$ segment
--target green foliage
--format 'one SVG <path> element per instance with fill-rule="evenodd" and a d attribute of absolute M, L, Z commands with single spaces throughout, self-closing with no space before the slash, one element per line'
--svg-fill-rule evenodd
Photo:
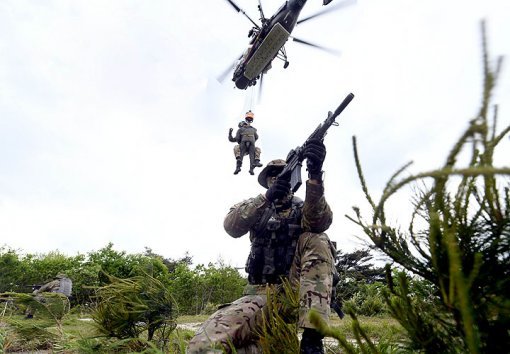
<path fill-rule="evenodd" d="M 410 273 L 419 276 L 433 288 L 433 297 L 425 300 L 412 295 L 407 275 L 389 276 L 389 290 L 386 296 L 391 312 L 400 322 L 407 331 L 414 348 L 431 352 L 454 353 L 458 352 L 485 353 L 505 352 L 510 344 L 510 248 L 510 200 L 508 179 L 510 168 L 493 166 L 495 149 L 510 130 L 510 126 L 496 133 L 497 107 L 494 107 L 492 121 L 489 116 L 491 111 L 490 102 L 501 65 L 501 57 L 494 68 L 489 61 L 485 39 L 485 28 L 483 24 L 484 84 L 481 108 L 450 152 L 442 168 L 398 179 L 408 165 L 396 172 L 388 182 L 378 203 L 374 201 L 367 188 L 359 162 L 355 138 L 354 143 L 355 157 L 361 184 L 367 200 L 373 209 L 373 216 L 368 222 L 363 219 L 359 208 L 354 208 L 356 215 L 352 220 L 358 224 L 378 248 Z M 385 210 L 386 204 L 393 195 L 407 185 L 418 182 L 424 186 L 414 202 L 412 217 L 407 233 L 387 224 Z M 463 159 L 467 161 L 467 166 L 457 167 Z"/>
<path fill-rule="evenodd" d="M 88 263 L 100 267 L 101 272 L 98 273 L 98 281 L 100 286 L 109 283 L 109 276 L 120 278 L 127 278 L 147 273 L 158 279 L 163 280 L 169 272 L 159 257 L 146 256 L 141 254 L 128 254 L 123 251 L 120 252 L 113 249 L 113 244 L 109 243 L 107 246 L 95 252 L 88 253 Z"/>
<path fill-rule="evenodd" d="M 348 253 L 344 253 L 341 251 L 337 251 L 337 261 L 335 266 L 339 275 L 339 280 L 336 286 L 336 299 L 338 303 L 348 303 L 355 308 L 358 313 L 370 316 L 379 314 L 386 311 L 383 298 L 381 294 L 380 288 L 386 281 L 384 269 L 376 266 L 371 262 L 373 258 L 369 249 L 363 249 Z"/>
<path fill-rule="evenodd" d="M 353 308 L 357 314 L 368 316 L 373 316 L 382 314 L 387 312 L 387 308 L 383 294 L 384 284 L 380 283 L 375 283 L 371 284 L 362 284 L 358 286 L 358 291 L 353 294 L 350 299 L 344 302 L 344 306 Z"/>
<path fill-rule="evenodd" d="M 33 313 L 37 312 L 38 316 L 42 316 L 44 318 L 48 318 L 54 321 L 61 321 L 68 312 L 69 312 L 70 306 L 68 298 L 65 295 L 58 293 L 45 292 L 35 296 L 31 294 L 17 293 L 4 293 L 0 294 L 0 301 L 12 301 L 15 306 L 23 308 L 29 307 L 33 308 Z"/>
<path fill-rule="evenodd" d="M 220 260 L 217 264 L 199 265 L 195 268 L 191 268 L 191 256 L 187 255 L 178 260 L 166 259 L 147 248 L 143 254 L 127 254 L 113 249 L 113 243 L 98 250 L 86 254 L 69 257 L 57 252 L 52 252 L 37 255 L 31 254 L 22 255 L 18 252 L 7 247 L 0 248 L 0 289 L 5 292 L 32 293 L 32 284 L 42 284 L 53 278 L 57 273 L 64 272 L 73 280 L 73 291 L 71 299 L 73 307 L 86 311 L 94 302 L 94 289 L 108 284 L 109 280 L 108 275 L 121 279 L 133 277 L 145 274 L 149 274 L 165 285 L 174 296 L 181 314 L 190 314 L 211 313 L 215 311 L 218 305 L 231 302 L 241 296 L 246 280 L 235 268 L 226 265 Z"/>
<path fill-rule="evenodd" d="M 353 294 L 346 293 L 341 291 L 341 287 L 342 283 L 352 282 L 366 284 L 376 283 L 374 282 L 384 283 L 386 279 L 384 269 L 380 267 L 376 267 L 372 262 L 373 257 L 371 254 L 369 249 L 360 249 L 350 253 L 343 253 L 341 250 L 337 251 L 336 257 L 337 261 L 335 266 L 340 277 L 340 281 L 337 287 L 340 295 L 348 296 Z"/>
<path fill-rule="evenodd" d="M 169 273 L 173 273 L 176 267 L 180 264 L 184 264 L 190 266 L 192 265 L 192 257 L 187 251 L 185 254 L 182 258 L 176 260 L 168 258 L 164 258 L 164 257 L 153 252 L 153 250 L 147 247 L 145 249 L 144 255 L 151 258 L 156 258 L 160 260 L 164 264 L 167 269 Z"/>
<path fill-rule="evenodd" d="M 310 321 L 319 331 L 327 337 L 333 338 L 337 340 L 342 353 L 353 354 L 386 354 L 409 353 L 412 351 L 405 350 L 395 341 L 393 339 L 392 335 L 380 338 L 376 343 L 374 340 L 374 336 L 366 328 L 361 326 L 359 321 L 352 308 L 346 305 L 346 311 L 351 318 L 351 332 L 357 343 L 353 343 L 337 328 L 335 328 L 326 324 L 320 315 L 313 311 L 310 314 Z"/>
<path fill-rule="evenodd" d="M 22 350 L 29 350 L 55 348 L 56 344 L 64 341 L 63 320 L 69 312 L 69 301 L 67 297 L 59 293 L 43 293 L 37 296 L 31 294 L 15 293 L 2 293 L 0 296 L 0 301 L 11 302 L 19 309 L 31 308 L 31 312 L 36 316 L 33 319 L 21 321 L 4 317 L 5 313 L 2 313 L 2 318 L 8 327 L 0 341 L 5 343 L 2 345 Z M 13 335 L 8 337 L 9 330 Z"/>
<path fill-rule="evenodd" d="M 129 254 L 113 250 L 113 244 L 109 243 L 106 247 L 94 252 L 90 252 L 86 255 L 80 254 L 72 257 L 66 256 L 58 252 L 50 252 L 46 254 L 29 254 L 22 256 L 12 249 L 5 247 L 0 248 L 0 292 L 8 291 L 25 293 L 32 292 L 31 285 L 45 283 L 61 272 L 66 273 L 73 281 L 73 293 L 72 300 L 73 304 L 86 304 L 92 302 L 93 292 L 92 288 L 106 284 L 108 279 L 105 273 L 116 277 L 123 278 L 148 273 L 164 282 L 168 282 L 168 269 L 161 257 L 138 254 Z"/>
<path fill-rule="evenodd" d="M 96 289 L 97 304 L 92 316 L 100 333 L 110 337 L 116 337 L 121 339 L 138 338 L 142 332 L 148 331 L 147 339 L 151 341 L 156 331 L 163 332 L 163 337 L 167 337 L 170 331 L 174 329 L 176 325 L 175 321 L 174 300 L 165 285 L 152 276 L 146 274 L 130 278 L 122 279 L 109 276 L 110 283 Z"/>
<path fill-rule="evenodd" d="M 462 348 L 463 345 L 456 330 L 452 325 L 454 322 L 450 313 L 444 309 L 438 297 L 430 293 L 426 296 L 427 290 L 420 287 L 424 282 L 418 282 L 416 286 L 413 280 L 403 272 L 397 272 L 395 276 L 397 283 L 391 282 L 389 287 L 384 294 L 391 314 L 397 319 L 409 334 L 409 338 L 406 342 L 408 348 L 414 350 L 424 349 L 428 353 L 453 353 L 458 352 L 458 348 Z"/>
<path fill-rule="evenodd" d="M 211 309 L 215 309 L 218 305 L 231 302 L 240 297 L 247 280 L 241 276 L 236 268 L 224 265 L 220 260 L 218 265 L 210 263 L 207 268 L 203 265 L 199 265 L 193 269 L 183 261 L 175 267 L 174 272 L 169 275 L 169 285 L 172 292 L 179 307 L 179 312 L 181 315 L 188 314 L 200 314 Z"/>
<path fill-rule="evenodd" d="M 6 353 L 10 348 L 12 344 L 12 340 L 10 339 L 11 333 L 9 332 L 13 332 L 0 322 L 0 353 Z"/>
<path fill-rule="evenodd" d="M 258 342 L 262 349 L 263 353 L 272 354 L 293 354 L 299 352 L 299 340 L 297 336 L 297 311 L 299 304 L 299 292 L 295 289 L 293 289 L 290 283 L 286 280 L 278 291 L 268 287 L 266 292 L 267 300 L 267 304 L 263 315 L 261 328 L 258 332 L 259 340 Z"/>
<path fill-rule="evenodd" d="M 0 293 L 5 292 L 19 292 L 21 288 L 20 284 L 18 283 L 20 279 L 22 279 L 27 270 L 25 265 L 19 255 L 13 250 L 5 246 L 0 247 Z"/>

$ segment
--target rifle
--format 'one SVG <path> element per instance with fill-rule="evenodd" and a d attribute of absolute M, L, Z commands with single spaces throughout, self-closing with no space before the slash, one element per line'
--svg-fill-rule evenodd
<path fill-rule="evenodd" d="M 40 284 L 34 284 L 30 285 L 23 285 L 22 287 L 28 288 L 29 286 L 32 290 L 36 290 L 42 287 L 42 285 Z"/>
<path fill-rule="evenodd" d="M 330 308 L 334 310 L 336 312 L 340 319 L 344 319 L 344 314 L 342 310 L 342 303 L 337 300 L 336 291 L 337 284 L 338 284 L 340 280 L 340 276 L 336 270 L 333 274 L 331 301 L 330 304 Z M 332 241 L 333 244 L 336 252 L 336 242 Z M 335 259 L 337 258 L 335 252 Z"/>
<path fill-rule="evenodd" d="M 304 159 L 303 155 L 304 149 L 308 141 L 313 140 L 318 140 L 322 141 L 327 133 L 327 131 L 332 125 L 336 126 L 340 125 L 334 119 L 344 110 L 354 97 L 353 93 L 349 93 L 346 97 L 333 113 L 329 110 L 327 119 L 318 126 L 315 130 L 308 138 L 303 145 L 291 150 L 288 155 L 286 161 L 286 165 L 283 170 L 278 176 L 278 178 L 288 178 L 290 174 L 291 191 L 294 192 L 298 190 L 302 183 L 301 176 L 301 172 L 302 162 Z"/>
<path fill-rule="evenodd" d="M 342 319 L 343 319 L 345 315 L 344 314 L 341 308 L 341 306 L 337 301 L 337 300 L 332 298 L 330 306 L 330 308 L 334 310 L 341 320 Z"/>

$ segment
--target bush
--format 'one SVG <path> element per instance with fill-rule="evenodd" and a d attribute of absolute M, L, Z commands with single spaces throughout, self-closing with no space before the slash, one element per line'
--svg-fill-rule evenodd
<path fill-rule="evenodd" d="M 167 288 L 155 278 L 147 274 L 146 275 L 123 279 L 109 276 L 110 284 L 96 289 L 97 304 L 92 316 L 99 331 L 105 335 L 122 339 L 133 338 L 138 338 L 142 332 L 148 331 L 147 340 L 151 341 L 156 331 L 163 331 L 168 335 L 176 326 L 175 320 L 176 316 L 174 301 Z"/>
<path fill-rule="evenodd" d="M 358 291 L 348 300 L 344 304 L 345 307 L 350 307 L 358 314 L 366 316 L 374 316 L 383 314 L 388 311 L 382 291 L 383 291 L 385 285 L 381 283 L 375 283 L 373 284 L 364 284 L 360 286 Z"/>
<path fill-rule="evenodd" d="M 374 211 L 370 221 L 364 221 L 359 209 L 355 208 L 356 217 L 350 218 L 359 225 L 377 247 L 409 273 L 421 277 L 428 286 L 419 290 L 430 293 L 427 298 L 413 294 L 412 279 L 404 273 L 399 273 L 394 278 L 388 270 L 388 290 L 385 294 L 390 311 L 408 332 L 410 349 L 438 353 L 498 353 L 507 351 L 510 344 L 510 223 L 510 190 L 508 180 L 510 168 L 493 166 L 495 149 L 510 130 L 509 125 L 498 134 L 496 129 L 497 107 L 494 107 L 492 121 L 490 117 L 490 101 L 501 66 L 501 58 L 494 68 L 489 61 L 485 39 L 485 27 L 482 25 L 484 58 L 484 88 L 481 108 L 450 152 L 442 168 L 398 179 L 408 165 L 401 169 L 389 180 L 378 203 L 374 202 L 365 184 L 354 140 L 356 164 L 366 198 Z M 387 224 L 385 212 L 386 202 L 398 191 L 411 183 L 420 183 L 423 187 L 414 200 L 412 219 L 407 233 Z M 460 161 L 466 160 L 467 166 L 458 167 Z"/>

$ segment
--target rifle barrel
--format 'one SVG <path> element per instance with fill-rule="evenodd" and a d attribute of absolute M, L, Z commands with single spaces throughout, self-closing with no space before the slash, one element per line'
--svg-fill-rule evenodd
<path fill-rule="evenodd" d="M 333 114 L 332 118 L 333 117 L 334 118 L 340 114 L 347 106 L 352 100 L 354 97 L 355 96 L 351 93 L 349 93 L 343 101 L 337 108 Z"/>

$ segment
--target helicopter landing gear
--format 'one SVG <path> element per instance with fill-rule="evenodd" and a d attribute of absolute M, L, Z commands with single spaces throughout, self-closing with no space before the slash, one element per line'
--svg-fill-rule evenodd
<path fill-rule="evenodd" d="M 276 58 L 277 58 L 283 61 L 284 63 L 283 68 L 286 69 L 289 65 L 290 64 L 288 60 L 287 61 L 287 56 L 286 51 L 284 46 L 282 46 L 277 54 Z"/>

